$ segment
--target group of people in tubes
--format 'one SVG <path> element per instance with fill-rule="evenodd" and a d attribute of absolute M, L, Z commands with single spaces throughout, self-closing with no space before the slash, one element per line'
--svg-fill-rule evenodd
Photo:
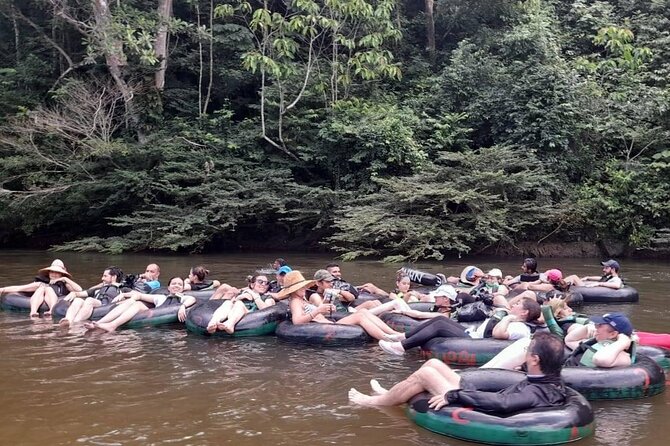
<path fill-rule="evenodd" d="M 617 367 L 631 364 L 632 325 L 624 314 L 614 313 L 588 318 L 575 314 L 561 294 L 572 285 L 616 288 L 622 286 L 619 262 L 612 260 L 602 262 L 603 276 L 564 276 L 555 268 L 539 274 L 535 258 L 523 260 L 519 276 L 504 276 L 498 267 L 485 273 L 475 266 L 467 266 L 459 276 L 444 278 L 446 283 L 427 293 L 410 289 L 411 281 L 402 271 L 398 272 L 394 290 L 388 292 L 369 282 L 356 287 L 343 280 L 339 264 L 330 264 L 308 278 L 279 258 L 273 263 L 274 279 L 259 273 L 247 277 L 247 285 L 241 289 L 209 278 L 209 271 L 203 266 L 193 266 L 186 278 L 171 277 L 165 290 L 160 287 L 160 266 L 151 263 L 132 283 L 125 281 L 122 270 L 112 265 L 103 271 L 100 283 L 85 290 L 75 282 L 61 260 L 54 260 L 50 266 L 40 270 L 36 281 L 23 285 L 0 288 L 0 293 L 30 293 L 30 317 L 37 317 L 42 303 L 47 305 L 46 317 L 60 298 L 71 303 L 60 323 L 64 326 L 81 322 L 89 329 L 113 331 L 142 311 L 171 302 L 180 302 L 178 318 L 184 322 L 188 310 L 197 300 L 187 292 L 212 290 L 212 298 L 224 301 L 213 314 L 207 326 L 210 334 L 218 330 L 233 333 L 236 325 L 246 314 L 287 301 L 292 323 L 296 325 L 310 323 L 352 325 L 359 326 L 378 342 L 385 352 L 400 356 L 410 349 L 422 346 L 435 337 L 461 337 L 506 339 L 516 341 L 482 367 L 516 369 L 525 367 L 534 376 L 545 376 L 548 369 L 554 378 L 543 381 L 529 378 L 531 384 L 511 392 L 516 395 L 546 384 L 554 387 L 550 401 L 539 398 L 537 388 L 523 398 L 534 405 L 553 404 L 560 400 L 560 385 L 555 378 L 556 366 L 553 352 L 563 351 L 564 344 L 574 351 L 567 363 L 589 367 Z M 387 390 L 375 380 L 371 380 L 372 394 L 368 396 L 352 388 L 349 397 L 353 403 L 365 405 L 386 405 L 403 403 L 420 391 L 430 391 L 434 396 L 430 406 L 437 408 L 461 398 L 473 398 L 450 368 L 438 360 L 429 360 L 408 379 Z M 483 295 L 499 314 L 488 318 L 475 329 L 467 329 L 451 317 L 452 309 L 480 301 Z M 394 330 L 379 317 L 387 311 L 428 320 L 405 333 Z M 95 322 L 89 320 L 95 308 L 116 303 L 103 318 Z M 413 302 L 431 302 L 430 311 L 419 311 L 409 306 Z M 356 305 L 352 305 L 361 292 L 379 296 Z M 543 300 L 549 310 L 543 312 L 540 304 Z M 340 318 L 329 318 L 339 312 Z"/>

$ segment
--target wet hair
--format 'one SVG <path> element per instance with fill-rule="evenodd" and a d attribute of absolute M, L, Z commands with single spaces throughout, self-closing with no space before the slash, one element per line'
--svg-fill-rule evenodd
<path fill-rule="evenodd" d="M 405 278 L 409 278 L 409 275 L 404 272 L 405 271 L 399 270 L 398 270 L 396 274 L 396 282 L 400 282 L 401 280 Z"/>
<path fill-rule="evenodd" d="M 259 276 L 266 276 L 263 274 L 255 273 L 257 274 L 249 275 L 246 278 L 249 288 L 252 288 L 254 284 Z"/>
<path fill-rule="evenodd" d="M 109 266 L 104 270 L 109 271 L 109 276 L 115 276 L 116 278 L 116 282 L 121 282 L 123 279 L 123 272 L 121 268 L 114 266 Z"/>
<path fill-rule="evenodd" d="M 539 356 L 539 365 L 541 370 L 545 375 L 556 376 L 560 375 L 564 360 L 564 346 L 563 341 L 556 336 L 552 334 L 544 332 L 536 332 L 529 346 L 529 353 Z"/>
<path fill-rule="evenodd" d="M 198 265 L 191 268 L 191 274 L 192 274 L 197 277 L 199 281 L 204 281 L 208 274 L 209 276 L 210 271 L 203 266 L 202 265 Z"/>
<path fill-rule="evenodd" d="M 527 314 L 526 322 L 531 322 L 536 321 L 540 317 L 541 313 L 541 306 L 536 300 L 532 299 L 522 299 L 521 304 L 524 310 L 528 311 L 528 316 Z"/>
<path fill-rule="evenodd" d="M 565 300 L 558 297 L 553 297 L 548 300 L 547 304 L 551 307 L 552 311 L 552 315 L 553 314 L 555 318 L 559 318 L 558 314 L 566 308 L 566 304 Z"/>
<path fill-rule="evenodd" d="M 183 284 L 184 280 L 181 276 L 174 276 L 170 278 L 168 282 L 168 287 L 171 284 L 172 280 L 177 279 L 183 280 L 182 281 Z"/>
<path fill-rule="evenodd" d="M 524 259 L 523 262 L 524 267 L 526 268 L 527 272 L 532 273 L 537 273 L 537 260 L 534 258 L 530 257 Z"/>

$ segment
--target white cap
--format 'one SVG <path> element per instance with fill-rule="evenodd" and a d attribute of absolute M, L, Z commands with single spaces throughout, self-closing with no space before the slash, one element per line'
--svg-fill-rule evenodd
<path fill-rule="evenodd" d="M 429 296 L 434 298 L 440 296 L 445 296 L 452 300 L 456 300 L 457 294 L 458 294 L 454 287 L 450 285 L 442 285 L 435 290 L 429 293 Z"/>
<path fill-rule="evenodd" d="M 488 276 L 495 277 L 503 278 L 503 275 L 501 270 L 497 268 L 492 268 L 487 274 Z"/>

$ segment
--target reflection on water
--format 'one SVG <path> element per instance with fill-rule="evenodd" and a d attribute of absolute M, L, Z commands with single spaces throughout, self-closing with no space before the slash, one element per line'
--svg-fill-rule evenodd
<path fill-rule="evenodd" d="M 0 422 L 4 444 L 210 444 L 258 445 L 262 444 L 419 445 L 460 445 L 466 443 L 433 434 L 409 423 L 401 407 L 381 410 L 348 406 L 346 394 L 351 386 L 367 391 L 369 378 L 376 377 L 387 387 L 416 369 L 421 362 L 416 351 L 401 358 L 387 356 L 373 344 L 348 350 L 320 349 L 283 343 L 272 337 L 233 340 L 209 339 L 189 334 L 179 326 L 157 329 L 123 330 L 115 334 L 87 333 L 77 326 L 64 333 L 48 319 L 30 320 L 25 314 L 0 313 L 0 349 L 2 356 L 0 383 L 4 416 Z M 594 403 L 598 424 L 596 436 L 580 443 L 586 445 L 658 446 L 668 444 L 670 407 L 668 393 L 647 400 Z M 640 291 L 642 304 L 616 307 L 632 316 L 634 324 L 649 330 L 668 331 L 670 316 L 666 303 L 667 265 L 625 262 L 625 274 Z M 270 262 L 273 256 L 248 256 L 158 257 L 164 280 L 199 263 L 207 264 L 214 276 L 239 285 L 247 273 Z M 129 271 L 140 271 L 148 262 L 149 256 L 108 256 L 63 254 L 69 270 L 86 286 L 94 282 L 107 264 L 119 264 Z M 38 268 L 50 264 L 50 253 L 1 253 L 0 285 L 28 282 Z M 343 272 L 356 284 L 371 280 L 388 289 L 392 285 L 395 268 L 375 262 L 344 263 Z M 597 268 L 592 261 L 559 259 L 555 264 L 569 271 L 590 272 Z M 293 264 L 312 272 L 331 260 L 321 256 L 306 256 Z M 437 272 L 457 273 L 465 262 L 449 264 L 423 264 L 418 267 Z M 497 265 L 512 273 L 518 268 L 517 261 L 478 262 L 485 268 Z M 583 307 L 590 314 L 611 310 L 611 306 Z"/>

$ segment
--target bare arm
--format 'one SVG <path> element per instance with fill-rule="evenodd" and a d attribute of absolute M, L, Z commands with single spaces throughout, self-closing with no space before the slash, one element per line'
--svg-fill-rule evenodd
<path fill-rule="evenodd" d="M 290 305 L 291 315 L 293 324 L 296 325 L 305 324 L 310 322 L 316 318 L 319 314 L 336 311 L 333 304 L 322 304 L 318 306 L 310 313 L 305 313 L 303 309 L 303 301 L 298 298 L 291 298 Z"/>
<path fill-rule="evenodd" d="M 494 327 L 492 333 L 492 337 L 496 339 L 501 339 L 505 340 L 509 338 L 508 328 L 510 323 L 516 321 L 516 316 L 512 315 L 507 315 L 497 324 Z"/>
<path fill-rule="evenodd" d="M 611 368 L 612 367 L 627 366 L 631 364 L 631 359 L 629 354 L 625 350 L 629 348 L 632 340 L 624 334 L 620 333 L 615 342 L 600 349 L 593 355 L 593 364 L 599 367 Z"/>
<path fill-rule="evenodd" d="M 411 310 L 405 310 L 401 312 L 401 314 L 417 319 L 431 319 L 437 317 L 449 317 L 449 315 L 444 313 L 434 312 L 427 312 L 410 309 Z"/>
<path fill-rule="evenodd" d="M 83 289 L 81 286 L 69 278 L 65 277 L 62 278 L 58 280 L 62 280 L 65 284 L 66 288 L 70 291 L 82 291 Z"/>
<path fill-rule="evenodd" d="M 178 312 L 178 319 L 180 322 L 184 322 L 186 317 L 186 308 L 190 307 L 196 303 L 196 299 L 192 296 L 186 296 L 182 298 L 181 305 Z"/>

